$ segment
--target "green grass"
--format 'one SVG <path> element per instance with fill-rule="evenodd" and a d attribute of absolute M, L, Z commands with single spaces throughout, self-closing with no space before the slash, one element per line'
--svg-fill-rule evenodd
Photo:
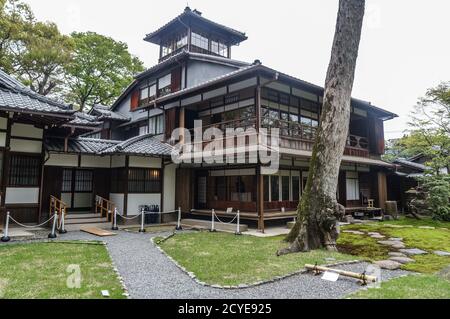
<path fill-rule="evenodd" d="M 48 299 L 52 298 L 63 299 L 82 298 L 80 299 L 102 298 L 101 290 L 109 290 L 111 298 L 123 298 L 123 290 L 115 272 L 114 272 L 110 258 L 104 245 L 97 243 L 61 243 L 40 243 L 5 245 L 0 247 L 0 266 L 2 270 L 0 274 L 0 298 L 29 299 Z M 68 288 L 67 281 L 71 273 L 67 271 L 69 265 L 79 265 L 81 272 L 81 288 Z"/>
<path fill-rule="evenodd" d="M 293 254 L 277 257 L 275 252 L 280 248 L 287 246 L 282 236 L 266 238 L 261 238 L 250 236 L 236 236 L 232 234 L 222 233 L 197 232 L 193 233 L 179 234 L 163 243 L 160 246 L 181 265 L 196 275 L 198 279 L 210 284 L 229 285 L 249 284 L 288 274 L 303 269 L 305 264 L 319 264 L 334 263 L 335 261 L 327 262 L 324 258 L 333 258 L 337 261 L 354 260 L 355 257 L 338 253 L 332 253 L 322 250 L 305 253 Z"/>
<path fill-rule="evenodd" d="M 450 299 L 450 282 L 441 278 L 436 275 L 411 275 L 394 279 L 382 283 L 380 288 L 368 288 L 370 289 L 360 291 L 348 297 L 350 298 L 359 299 Z"/>

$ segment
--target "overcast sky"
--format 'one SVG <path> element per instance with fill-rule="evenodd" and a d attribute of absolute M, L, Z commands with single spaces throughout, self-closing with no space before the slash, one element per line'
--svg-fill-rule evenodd
<path fill-rule="evenodd" d="M 378 106 L 398 114 L 400 118 L 385 123 L 386 138 L 399 137 L 407 127 L 408 115 L 418 98 L 424 94 L 427 88 L 435 86 L 445 80 L 450 80 L 450 0 L 367 0 L 365 22 L 363 29 L 353 96 L 369 101 Z M 263 64 L 307 81 L 323 86 L 330 55 L 338 4 L 338 0 L 260 0 L 256 1 L 232 0 L 219 1 L 205 0 L 189 0 L 190 9 L 198 9 L 207 18 L 245 32 L 250 38 L 232 50 L 232 58 L 251 62 L 259 58 Z M 117 0 L 25 0 L 32 8 L 38 19 L 56 22 L 62 32 L 67 34 L 73 31 L 94 31 L 127 43 L 131 53 L 142 59 L 147 68 L 157 63 L 159 48 L 142 40 L 145 35 L 160 27 L 182 12 L 187 4 L 187 0 Z"/>

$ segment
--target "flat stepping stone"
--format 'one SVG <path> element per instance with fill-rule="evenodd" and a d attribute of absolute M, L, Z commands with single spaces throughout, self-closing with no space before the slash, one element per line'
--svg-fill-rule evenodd
<path fill-rule="evenodd" d="M 406 246 L 401 242 L 397 242 L 399 243 L 391 246 L 391 247 L 395 249 L 404 249 Z"/>
<path fill-rule="evenodd" d="M 442 251 L 434 251 L 434 254 L 438 256 L 444 256 L 442 257 L 449 256 L 450 256 L 450 252 Z"/>
<path fill-rule="evenodd" d="M 367 234 L 371 236 L 374 235 L 382 235 L 380 233 L 376 232 L 370 232 Z"/>
<path fill-rule="evenodd" d="M 415 260 L 407 257 L 392 257 L 388 259 L 402 264 L 406 264 L 415 262 Z"/>
<path fill-rule="evenodd" d="M 403 246 L 403 243 L 398 241 L 389 240 L 385 240 L 383 241 L 378 241 L 379 244 L 384 245 L 390 246 L 394 246 L 402 244 Z"/>
<path fill-rule="evenodd" d="M 371 238 L 378 239 L 383 239 L 386 237 L 380 234 L 377 235 L 370 235 Z"/>
<path fill-rule="evenodd" d="M 406 257 L 408 256 L 404 254 L 399 252 L 390 252 L 387 254 L 391 257 Z"/>
<path fill-rule="evenodd" d="M 392 270 L 396 270 L 401 268 L 402 264 L 392 260 L 382 260 L 380 261 L 375 261 L 374 264 L 375 264 L 381 268 L 383 269 Z"/>
<path fill-rule="evenodd" d="M 430 226 L 420 226 L 417 228 L 422 229 L 424 229 L 433 230 L 437 228 Z"/>
<path fill-rule="evenodd" d="M 389 238 L 390 241 L 401 241 L 399 242 L 403 241 L 403 238 Z"/>
<path fill-rule="evenodd" d="M 425 251 L 417 248 L 413 248 L 411 249 L 400 249 L 400 253 L 401 252 L 407 255 L 424 255 L 429 253 Z"/>
<path fill-rule="evenodd" d="M 364 235 L 365 233 L 360 231 L 346 230 L 342 232 L 345 233 L 349 233 L 357 235 Z"/>

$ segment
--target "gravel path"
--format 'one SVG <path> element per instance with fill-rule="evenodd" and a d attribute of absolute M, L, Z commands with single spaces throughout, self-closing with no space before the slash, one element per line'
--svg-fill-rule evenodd
<path fill-rule="evenodd" d="M 131 298 L 144 299 L 209 299 L 213 298 L 228 299 L 256 298 L 279 299 L 312 299 L 321 298 L 332 299 L 341 298 L 360 289 L 360 285 L 354 280 L 341 277 L 336 283 L 321 280 L 320 276 L 314 276 L 310 274 L 302 274 L 293 276 L 280 281 L 246 289 L 234 290 L 225 290 L 202 286 L 198 284 L 182 271 L 153 245 L 150 239 L 163 234 L 141 234 L 120 231 L 117 236 L 103 238 L 107 245 L 112 258 L 120 273 L 130 294 Z M 58 237 L 61 240 L 99 240 L 99 238 L 82 232 L 72 232 Z M 382 270 L 383 281 L 406 274 L 405 270 L 392 271 Z M 359 263 L 337 267 L 344 269 L 359 272 L 363 272 L 368 263 Z"/>

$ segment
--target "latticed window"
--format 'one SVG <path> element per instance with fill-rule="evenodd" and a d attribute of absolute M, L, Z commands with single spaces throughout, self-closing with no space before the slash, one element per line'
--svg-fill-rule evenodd
<path fill-rule="evenodd" d="M 141 169 L 133 168 L 129 169 L 128 178 L 128 191 L 131 193 L 161 193 L 161 173 L 159 169 Z"/>
<path fill-rule="evenodd" d="M 9 186 L 14 187 L 30 187 L 39 186 L 40 162 L 40 157 L 24 155 L 12 155 L 11 157 L 9 173 Z"/>
<path fill-rule="evenodd" d="M 75 173 L 75 192 L 92 192 L 92 184 L 93 175 L 92 171 L 86 170 L 76 170 Z"/>
<path fill-rule="evenodd" d="M 65 169 L 64 168 L 63 173 L 62 192 L 71 192 L 72 188 L 72 180 L 73 170 L 71 169 Z"/>

